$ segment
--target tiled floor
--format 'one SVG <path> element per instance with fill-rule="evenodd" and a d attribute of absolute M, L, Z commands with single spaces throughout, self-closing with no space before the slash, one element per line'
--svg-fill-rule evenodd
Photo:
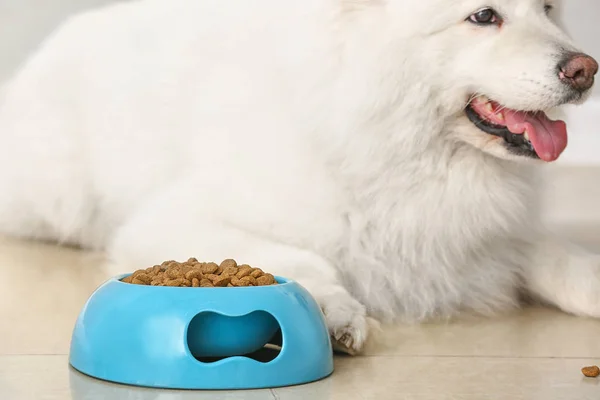
<path fill-rule="evenodd" d="M 584 378 L 579 371 L 582 366 L 600 363 L 600 321 L 574 318 L 552 310 L 531 309 L 493 319 L 465 319 L 459 322 L 387 329 L 376 343 L 371 343 L 365 357 L 336 357 L 334 374 L 324 381 L 299 387 L 247 392 L 214 392 L 150 390 L 106 383 L 82 375 L 69 368 L 67 355 L 72 327 L 77 314 L 92 290 L 106 278 L 100 267 L 102 260 L 100 256 L 42 244 L 0 239 L 0 399 L 12 400 L 123 399 L 145 400 L 198 399 L 316 399 L 394 399 L 453 400 L 457 399 L 600 400 L 600 379 Z M 600 251 L 600 223 L 594 222 L 584 226 L 578 223 L 561 232 Z M 556 188 L 559 193 L 568 184 L 577 191 L 600 177 L 600 170 L 588 171 L 573 182 L 573 174 L 563 172 Z M 582 208 L 576 196 L 569 200 L 554 201 L 562 207 Z"/>

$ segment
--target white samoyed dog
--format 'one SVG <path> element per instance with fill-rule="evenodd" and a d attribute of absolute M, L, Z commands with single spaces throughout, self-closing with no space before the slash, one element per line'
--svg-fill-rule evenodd
<path fill-rule="evenodd" d="M 321 305 L 335 345 L 351 353 L 359 352 L 367 339 L 371 319 L 384 322 L 413 322 L 465 313 L 491 314 L 516 306 L 524 295 L 577 315 L 600 317 L 600 260 L 546 235 L 538 222 L 535 172 L 541 164 L 556 160 L 568 144 L 565 123 L 551 120 L 544 112 L 564 104 L 584 101 L 599 65 L 575 46 L 547 15 L 554 5 L 543 0 L 252 0 L 144 0 L 121 3 L 78 15 L 67 21 L 46 41 L 2 89 L 0 108 L 0 230 L 7 235 L 68 243 L 106 251 L 117 266 L 109 272 L 122 273 L 170 259 L 238 260 L 298 281 L 309 290 Z"/>

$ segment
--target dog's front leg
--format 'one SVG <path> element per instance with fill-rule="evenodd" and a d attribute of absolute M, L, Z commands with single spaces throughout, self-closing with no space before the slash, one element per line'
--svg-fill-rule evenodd
<path fill-rule="evenodd" d="M 523 275 L 527 292 L 533 297 L 562 309 L 566 312 L 581 316 L 600 318 L 600 255 L 595 255 L 574 245 L 553 237 L 547 237 L 530 246 L 530 262 L 525 266 Z"/>

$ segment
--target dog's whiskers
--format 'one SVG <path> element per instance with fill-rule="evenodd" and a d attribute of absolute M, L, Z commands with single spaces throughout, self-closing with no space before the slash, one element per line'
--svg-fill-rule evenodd
<path fill-rule="evenodd" d="M 475 91 L 470 97 L 467 102 L 467 106 L 468 105 L 474 100 L 478 97 L 483 96 L 483 93 L 479 91 Z"/>

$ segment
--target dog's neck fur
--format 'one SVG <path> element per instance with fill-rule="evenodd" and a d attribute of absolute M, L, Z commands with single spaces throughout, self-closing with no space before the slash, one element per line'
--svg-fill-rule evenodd
<path fill-rule="evenodd" d="M 378 104 L 355 113 L 356 119 L 346 124 L 329 156 L 331 170 L 345 190 L 348 202 L 348 232 L 345 243 L 341 246 L 342 271 L 363 268 L 363 275 L 347 274 L 347 283 L 374 314 L 384 319 L 400 315 L 409 320 L 449 315 L 461 308 L 482 310 L 497 308 L 499 304 L 514 304 L 514 280 L 519 279 L 518 266 L 523 263 L 515 241 L 527 238 L 535 218 L 535 190 L 531 166 L 496 158 L 464 143 L 457 142 L 444 128 L 444 118 L 439 117 L 439 95 L 417 85 L 405 88 L 404 96 L 383 91 Z M 473 293 L 460 287 L 469 281 L 448 278 L 481 274 L 488 270 L 485 263 L 502 263 L 510 271 L 498 277 L 498 286 L 474 289 L 489 292 L 489 304 L 482 304 L 479 300 L 460 298 L 459 293 Z M 363 123 L 376 117 L 381 122 L 374 130 L 372 124 Z M 382 292 L 399 294 L 395 299 L 377 294 Z M 332 258 L 340 259 L 340 254 L 332 254 Z M 472 260 L 477 260 L 483 265 L 474 265 Z M 512 252 L 505 251 L 510 245 Z"/>
<path fill-rule="evenodd" d="M 515 242 L 526 237 L 531 228 L 534 200 L 532 182 L 529 168 L 496 159 L 466 145 L 458 144 L 450 148 L 432 143 L 425 152 L 415 153 L 415 158 L 397 159 L 392 162 L 373 161 L 371 169 L 362 171 L 362 175 L 354 174 L 344 182 L 355 185 L 348 193 L 353 197 L 349 199 L 347 244 L 343 248 L 344 269 L 362 268 L 364 274 L 348 274 L 348 283 L 374 314 L 385 318 L 400 315 L 409 320 L 451 314 L 458 308 L 470 308 L 479 310 L 496 307 L 497 303 L 508 303 L 504 297 L 520 274 L 516 267 L 523 264 Z M 502 263 L 509 270 L 514 267 L 516 271 L 500 277 L 508 280 L 498 282 L 499 288 L 480 288 L 489 291 L 489 305 L 469 304 L 470 299 L 452 298 L 456 293 L 471 293 L 459 289 L 464 282 L 453 278 L 484 273 L 488 270 L 486 263 Z M 395 289 L 385 293 L 398 293 L 396 300 L 384 295 L 378 300 L 377 295 L 389 284 Z M 420 297 L 420 293 L 429 294 L 439 291 L 437 299 Z M 473 265 L 474 259 L 482 265 Z M 353 168 L 350 161 L 346 169 Z"/>

